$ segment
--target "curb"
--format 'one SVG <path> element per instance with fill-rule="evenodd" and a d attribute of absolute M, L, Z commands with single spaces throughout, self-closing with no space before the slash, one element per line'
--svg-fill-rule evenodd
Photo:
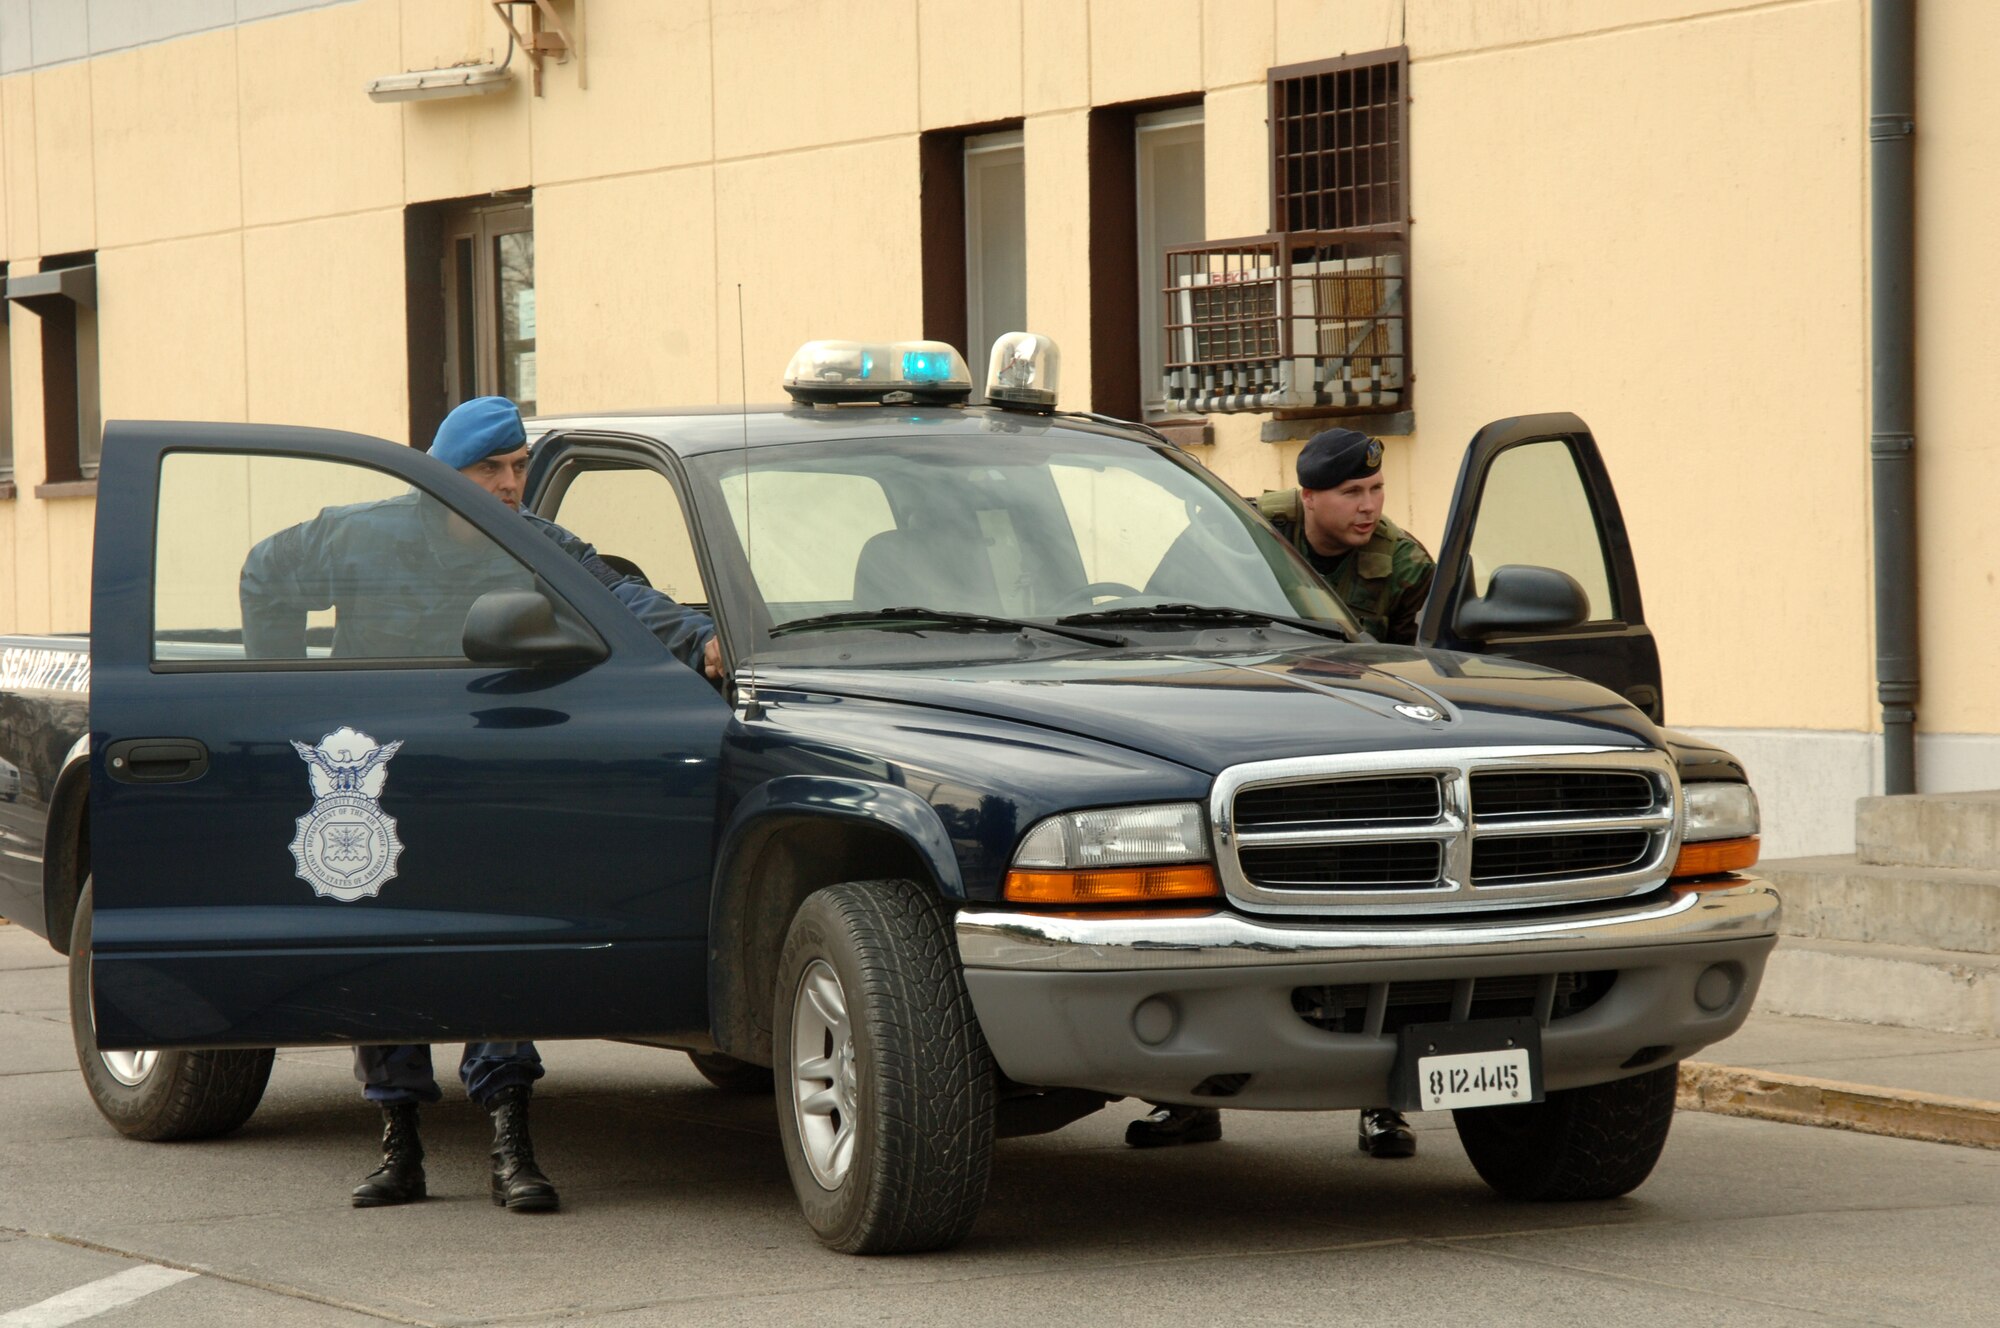
<path fill-rule="evenodd" d="M 1677 1108 L 1966 1146 L 2000 1149 L 2000 1103 L 1849 1083 L 1697 1062 L 1683 1062 L 1680 1072 Z"/>

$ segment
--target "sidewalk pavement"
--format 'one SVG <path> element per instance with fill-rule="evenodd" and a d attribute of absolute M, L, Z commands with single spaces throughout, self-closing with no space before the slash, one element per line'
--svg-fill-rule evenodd
<path fill-rule="evenodd" d="M 1754 1012 L 1737 1034 L 1682 1065 L 1679 1105 L 1683 1108 L 1989 1148 L 2000 1148 L 2000 1039 Z"/>

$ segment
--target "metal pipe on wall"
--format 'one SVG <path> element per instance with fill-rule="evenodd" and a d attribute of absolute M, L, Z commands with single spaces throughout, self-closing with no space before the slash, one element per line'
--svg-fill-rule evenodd
<path fill-rule="evenodd" d="M 1915 709 L 1918 693 L 1914 306 L 1915 0 L 1872 0 L 1870 23 L 1870 177 L 1871 455 L 1877 686 L 1883 726 L 1883 792 L 1891 794 L 1915 792 Z"/>

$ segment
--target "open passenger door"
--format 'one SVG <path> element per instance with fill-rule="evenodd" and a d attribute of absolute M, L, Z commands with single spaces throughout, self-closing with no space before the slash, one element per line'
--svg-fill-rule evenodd
<path fill-rule="evenodd" d="M 1582 419 L 1566 412 L 1495 420 L 1476 433 L 1466 453 L 1452 502 L 1432 590 L 1419 624 L 1419 646 L 1501 655 L 1569 672 L 1616 691 L 1658 723 L 1662 717 L 1661 676 L 1656 644 L 1644 618 L 1637 575 L 1621 513 L 1597 444 Z"/>

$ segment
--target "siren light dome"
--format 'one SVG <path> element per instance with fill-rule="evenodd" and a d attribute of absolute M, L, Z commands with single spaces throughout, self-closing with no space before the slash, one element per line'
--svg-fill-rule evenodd
<path fill-rule="evenodd" d="M 1030 332 L 1008 332 L 995 339 L 990 356 L 986 392 L 988 400 L 1003 407 L 1046 412 L 1055 409 L 1059 392 L 1060 351 L 1051 338 Z"/>

